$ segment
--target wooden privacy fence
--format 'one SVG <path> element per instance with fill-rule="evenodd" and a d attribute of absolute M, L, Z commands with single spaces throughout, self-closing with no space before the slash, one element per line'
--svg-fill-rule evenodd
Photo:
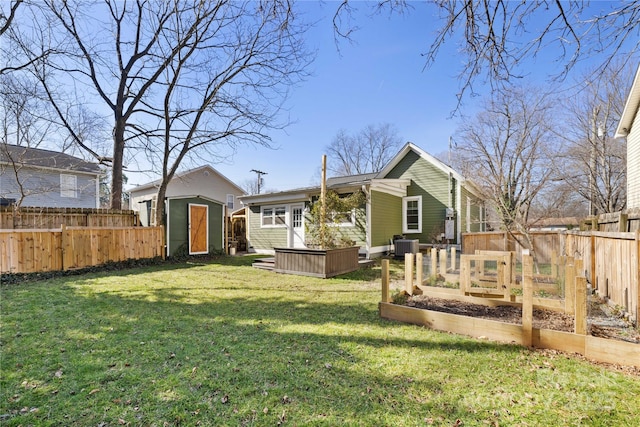
<path fill-rule="evenodd" d="M 637 324 L 640 319 L 640 230 L 634 232 L 560 231 L 532 232 L 532 238 L 538 264 L 551 264 L 556 253 L 560 256 L 572 257 L 582 260 L 583 270 L 579 274 L 584 275 L 599 296 L 607 298 L 613 303 L 624 309 Z M 520 260 L 522 248 L 518 245 L 503 232 L 490 232 L 488 233 L 463 233 L 462 250 L 463 254 L 473 254 L 478 250 L 514 251 Z"/>
<path fill-rule="evenodd" d="M 11 206 L 2 206 L 0 210 L 0 229 L 55 229 L 61 225 L 83 227 L 127 227 L 139 225 L 138 213 L 131 210 L 121 210 L 78 208 L 55 208 L 25 207 L 15 208 Z"/>
<path fill-rule="evenodd" d="M 163 227 L 111 227 L 107 228 L 91 227 L 69 227 L 63 226 L 59 229 L 39 230 L 0 230 L 0 273 L 25 273 L 55 271 L 76 269 L 133 259 L 164 257 L 164 234 Z"/>

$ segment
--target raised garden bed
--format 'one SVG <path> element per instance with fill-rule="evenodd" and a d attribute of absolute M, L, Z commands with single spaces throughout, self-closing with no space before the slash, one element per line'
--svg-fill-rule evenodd
<path fill-rule="evenodd" d="M 521 323 L 512 323 L 521 309 L 513 304 L 502 304 L 495 307 L 484 306 L 472 303 L 473 296 L 466 301 L 442 299 L 432 299 L 430 308 L 422 308 L 384 302 L 379 304 L 380 316 L 384 318 L 428 327 L 432 329 L 492 340 L 523 345 L 524 341 L 524 329 Z M 534 313 L 534 324 L 531 335 L 533 347 L 581 354 L 589 359 L 600 362 L 632 366 L 640 369 L 640 345 L 637 335 L 626 336 L 626 340 L 616 339 L 601 329 L 596 333 L 602 333 L 606 338 L 596 336 L 575 334 L 568 328 L 574 317 L 546 310 Z M 457 312 L 463 314 L 451 314 Z"/>
<path fill-rule="evenodd" d="M 359 246 L 353 246 L 344 248 L 328 249 L 284 248 L 275 248 L 275 258 L 274 271 L 280 273 L 294 274 L 325 278 L 332 277 L 354 271 L 359 268 Z"/>

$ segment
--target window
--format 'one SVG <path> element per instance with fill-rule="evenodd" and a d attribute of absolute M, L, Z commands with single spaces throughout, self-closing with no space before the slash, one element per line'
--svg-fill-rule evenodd
<path fill-rule="evenodd" d="M 422 196 L 414 196 L 412 197 L 403 197 L 403 233 L 422 233 Z"/>
<path fill-rule="evenodd" d="M 331 212 L 327 213 L 327 222 L 333 224 L 340 226 L 351 226 L 355 224 L 355 210 L 347 212 Z"/>
<path fill-rule="evenodd" d="M 66 198 L 77 198 L 77 178 L 75 175 L 61 174 L 60 177 L 60 193 L 61 197 Z"/>
<path fill-rule="evenodd" d="M 226 204 L 228 209 L 231 210 L 235 209 L 234 208 L 234 204 L 235 196 L 232 194 L 227 194 L 226 198 L 227 198 Z"/>
<path fill-rule="evenodd" d="M 286 214 L 286 206 L 278 206 L 276 207 L 262 207 L 262 218 L 261 223 L 262 227 L 281 227 L 285 226 Z"/>

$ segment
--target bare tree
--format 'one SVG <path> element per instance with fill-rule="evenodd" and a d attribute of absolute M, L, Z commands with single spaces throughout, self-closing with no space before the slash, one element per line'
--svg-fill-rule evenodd
<path fill-rule="evenodd" d="M 294 19 L 293 8 L 288 0 L 259 1 L 230 1 L 162 0 L 69 2 L 46 0 L 28 5 L 30 15 L 24 17 L 14 34 L 13 43 L 22 56 L 9 71 L 29 69 L 44 88 L 60 122 L 66 126 L 73 142 L 101 161 L 109 160 L 112 166 L 111 208 L 121 208 L 123 171 L 126 160 L 137 160 L 141 151 L 154 152 L 158 141 L 162 141 L 158 165 L 153 169 L 169 179 L 186 154 L 203 155 L 203 147 L 215 142 L 233 145 L 241 141 L 267 144 L 266 128 L 282 125 L 272 120 L 279 107 L 287 86 L 294 81 L 291 63 L 301 67 L 308 59 L 303 52 L 299 37 L 302 27 Z M 95 111 L 108 111 L 111 117 L 113 146 L 108 159 L 97 151 L 75 127 L 72 119 L 82 105 L 91 105 Z M 285 64 L 280 56 L 287 48 L 290 62 L 282 71 L 277 68 Z M 252 79 L 256 90 L 252 93 L 245 88 Z M 262 99 L 249 99 L 262 90 Z M 33 31 L 40 25 L 48 25 L 45 29 Z M 187 98 L 198 92 L 198 100 Z M 229 65 L 228 56 L 234 62 L 235 69 Z M 251 108 L 253 102 L 264 109 Z M 289 71 L 291 79 L 282 79 Z M 188 92 L 192 84 L 196 91 Z M 234 108 L 239 114 L 229 114 Z M 245 133 L 244 140 L 239 129 Z"/>
<path fill-rule="evenodd" d="M 160 35 L 162 49 L 173 50 L 176 45 L 184 46 L 173 58 L 156 82 L 155 92 L 163 97 L 155 103 L 146 101 L 141 113 L 157 119 L 157 135 L 147 134 L 150 145 L 148 153 L 162 165 L 157 200 L 164 200 L 167 186 L 183 161 L 189 157 L 206 155 L 210 159 L 218 156 L 217 150 L 223 145 L 234 148 L 240 144 L 249 143 L 270 146 L 268 131 L 287 125 L 278 121 L 278 116 L 289 87 L 301 80 L 311 57 L 303 49 L 302 36 L 306 26 L 296 24 L 289 4 L 285 2 L 261 3 L 232 1 L 207 4 L 196 3 L 173 16 Z M 161 223 L 164 216 L 163 204 L 159 203 L 156 212 L 156 223 Z M 163 56 L 172 55 L 167 50 Z"/>
<path fill-rule="evenodd" d="M 369 125 L 353 135 L 349 135 L 346 130 L 339 130 L 330 145 L 326 147 L 328 160 L 328 168 L 334 175 L 353 175 L 380 171 L 396 153 L 402 143 L 402 139 L 398 134 L 398 130 L 391 124 L 386 123 L 377 125 Z"/>
<path fill-rule="evenodd" d="M 494 89 L 501 89 L 513 80 L 528 74 L 525 61 L 552 49 L 558 53 L 556 61 L 560 69 L 549 71 L 552 77 L 564 78 L 578 61 L 587 58 L 597 58 L 600 64 L 595 71 L 602 72 L 615 57 L 622 56 L 630 58 L 629 53 L 637 51 L 640 46 L 640 2 L 586 2 L 578 0 L 565 1 L 455 0 L 436 0 L 431 3 L 435 8 L 440 24 L 435 37 L 424 55 L 427 67 L 434 63 L 443 47 L 451 40 L 460 40 L 457 51 L 463 54 L 463 66 L 460 74 L 461 90 L 458 96 L 459 103 L 465 91 L 473 91 L 473 85 L 478 77 L 489 82 Z M 355 27 L 354 15 L 357 8 L 354 1 L 343 0 L 336 10 L 333 21 L 335 32 L 339 37 L 351 38 Z M 412 10 L 412 3 L 404 0 L 383 0 L 375 3 L 375 12 L 403 13 Z"/>
<path fill-rule="evenodd" d="M 14 19 L 18 8 L 23 1 L 24 0 L 12 0 L 8 2 L 5 1 L 0 4 L 0 37 L 8 30 Z M 4 9 L 8 7 L 8 9 Z"/>
<path fill-rule="evenodd" d="M 534 200 L 547 183 L 551 174 L 549 158 L 553 156 L 552 109 L 553 103 L 538 91 L 531 88 L 514 88 L 497 94 L 485 104 L 484 108 L 474 119 L 464 121 L 458 133 L 459 137 L 455 153 L 464 174 L 477 183 L 497 212 L 501 227 L 508 232 L 525 247 L 533 249 L 529 235 L 529 215 Z M 522 242 L 516 233 L 521 233 L 526 241 Z"/>
<path fill-rule="evenodd" d="M 562 180 L 589 204 L 589 215 L 620 211 L 626 206 L 626 145 L 624 139 L 614 139 L 613 134 L 620 118 L 633 77 L 633 71 L 631 67 L 618 62 L 593 79 L 587 75 L 584 79 L 585 84 L 579 94 L 569 99 L 566 137 L 568 142 L 562 155 L 555 159 L 556 179 Z"/>

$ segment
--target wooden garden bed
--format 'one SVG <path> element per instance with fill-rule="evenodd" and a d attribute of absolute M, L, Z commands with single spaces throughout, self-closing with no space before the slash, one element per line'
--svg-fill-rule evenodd
<path fill-rule="evenodd" d="M 275 260 L 274 271 L 280 273 L 294 274 L 325 278 L 332 277 L 354 271 L 359 268 L 359 246 L 354 246 L 345 248 L 327 249 L 287 248 L 275 248 Z"/>

